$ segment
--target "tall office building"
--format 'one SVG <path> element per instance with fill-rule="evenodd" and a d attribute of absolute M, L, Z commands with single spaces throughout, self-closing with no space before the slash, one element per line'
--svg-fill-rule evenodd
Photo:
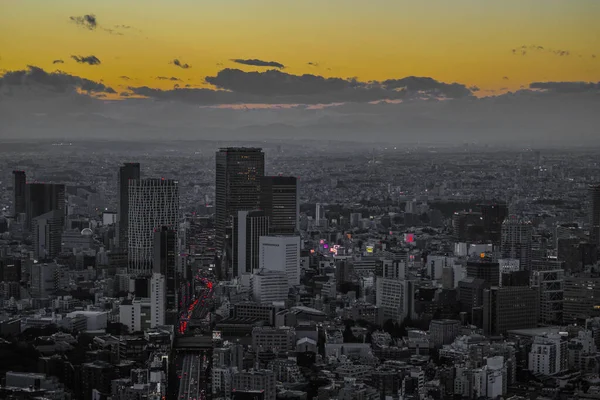
<path fill-rule="evenodd" d="M 485 335 L 497 335 L 504 334 L 510 330 L 536 328 L 539 317 L 539 293 L 537 288 L 531 288 L 527 286 L 507 286 L 505 287 L 493 287 L 484 290 L 483 297 L 483 327 Z"/>
<path fill-rule="evenodd" d="M 483 222 L 484 233 L 489 241 L 496 245 L 499 245 L 501 241 L 501 232 L 502 224 L 508 215 L 508 208 L 506 204 L 494 203 L 484 204 L 480 205 L 480 209 Z"/>
<path fill-rule="evenodd" d="M 300 285 L 300 237 L 296 236 L 261 236 L 259 239 L 260 248 L 259 261 L 259 268 L 267 270 L 283 272 L 287 278 L 287 282 L 289 287 Z"/>
<path fill-rule="evenodd" d="M 34 218 L 32 222 L 32 233 L 34 256 L 37 260 L 51 259 L 58 256 L 61 250 L 61 243 L 64 215 L 58 210 L 54 210 Z"/>
<path fill-rule="evenodd" d="M 225 243 L 226 229 L 233 217 L 237 216 L 238 211 L 256 210 L 260 208 L 261 179 L 264 175 L 264 154 L 261 148 L 222 148 L 216 154 L 216 186 L 215 191 L 216 221 L 216 245 L 222 248 Z"/>
<path fill-rule="evenodd" d="M 52 211 L 57 210 L 62 214 L 62 225 L 64 224 L 65 208 L 65 185 L 59 184 L 29 183 L 26 190 L 26 204 L 27 226 L 30 230 L 33 219 L 37 217 Z"/>
<path fill-rule="evenodd" d="M 590 203 L 589 210 L 590 238 L 590 242 L 596 245 L 600 245 L 600 185 L 591 185 L 589 188 Z"/>
<path fill-rule="evenodd" d="M 258 303 L 263 303 L 284 302 L 288 297 L 288 278 L 284 271 L 276 270 L 270 270 L 262 269 L 252 275 L 252 285 L 253 300 Z"/>
<path fill-rule="evenodd" d="M 261 190 L 260 207 L 266 214 L 269 218 L 271 233 L 275 235 L 294 235 L 298 228 L 299 206 L 297 181 L 296 177 L 270 176 L 261 178 Z"/>
<path fill-rule="evenodd" d="M 501 230 L 501 254 L 502 258 L 509 258 L 518 259 L 520 264 L 520 269 L 528 271 L 531 270 L 532 256 L 533 228 L 531 222 L 520 219 L 515 216 L 511 216 L 504 221 Z"/>
<path fill-rule="evenodd" d="M 233 276 L 240 276 L 244 274 L 251 274 L 255 270 L 259 269 L 260 237 L 265 236 L 269 234 L 269 220 L 264 211 L 255 210 L 253 211 L 239 211 L 233 222 L 232 240 L 233 248 Z"/>
<path fill-rule="evenodd" d="M 177 247 L 177 233 L 174 229 L 164 226 L 158 229 L 154 234 L 154 244 L 153 273 L 162 275 L 165 279 L 165 287 L 166 309 L 170 311 L 177 310 L 178 306 L 177 297 L 178 280 L 177 273 L 178 254 Z"/>
<path fill-rule="evenodd" d="M 129 180 L 129 186 L 128 239 L 128 266 L 130 274 L 141 276 L 150 276 L 153 270 L 154 248 L 155 231 L 167 227 L 171 229 L 176 233 L 179 226 L 179 188 L 177 180 L 159 179 Z"/>
<path fill-rule="evenodd" d="M 13 213 L 16 218 L 20 214 L 26 213 L 26 192 L 27 188 L 26 183 L 26 175 L 25 171 L 13 171 Z"/>
<path fill-rule="evenodd" d="M 151 326 L 154 327 L 164 325 L 166 320 L 166 306 L 167 302 L 166 295 L 166 281 L 165 276 L 159 273 L 153 273 L 150 282 L 150 302 L 151 322 Z"/>
<path fill-rule="evenodd" d="M 127 237 L 128 233 L 129 209 L 129 191 L 128 187 L 130 181 L 140 179 L 140 163 L 125 163 L 119 169 L 118 185 L 119 185 L 118 225 L 117 234 L 117 242 L 120 250 L 125 251 L 128 247 L 128 241 Z"/>

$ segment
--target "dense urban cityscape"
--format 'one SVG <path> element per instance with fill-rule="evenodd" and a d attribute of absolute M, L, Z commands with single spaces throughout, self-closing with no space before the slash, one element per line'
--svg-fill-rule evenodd
<path fill-rule="evenodd" d="M 407 147 L 338 143 L 329 147 L 309 142 L 187 142 L 157 143 L 97 142 L 7 143 L 0 152 L 0 299 L 1 399 L 105 400 L 220 399 L 530 399 L 600 398 L 600 275 L 597 250 L 600 243 L 600 189 L 596 149 L 491 148 L 469 144 L 451 147 Z"/>

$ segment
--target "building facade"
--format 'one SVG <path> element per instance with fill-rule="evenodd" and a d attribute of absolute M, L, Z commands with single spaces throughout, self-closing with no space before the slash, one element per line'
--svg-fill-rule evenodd
<path fill-rule="evenodd" d="M 118 218 L 117 241 L 120 250 L 125 250 L 128 248 L 128 239 L 129 203 L 129 182 L 140 179 L 140 163 L 124 163 L 119 169 L 118 184 L 119 191 L 118 198 L 119 202 L 118 207 Z"/>
<path fill-rule="evenodd" d="M 150 276 L 152 272 L 152 267 L 154 255 L 154 244 L 155 232 L 163 227 L 168 227 L 176 232 L 179 225 L 179 190 L 178 181 L 163 179 L 146 179 L 142 180 L 129 180 L 128 246 L 128 272 L 133 275 L 144 276 Z"/>

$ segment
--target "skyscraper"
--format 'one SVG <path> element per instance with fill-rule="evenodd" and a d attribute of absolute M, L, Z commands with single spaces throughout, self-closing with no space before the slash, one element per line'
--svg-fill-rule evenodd
<path fill-rule="evenodd" d="M 269 234 L 269 220 L 264 211 L 253 210 L 255 211 L 239 211 L 233 222 L 233 239 L 232 237 L 233 251 L 233 276 L 239 276 L 252 273 L 259 268 L 260 238 Z"/>
<path fill-rule="evenodd" d="M 286 274 L 288 286 L 292 287 L 300 284 L 300 237 L 296 236 L 262 236 L 259 240 L 260 249 L 259 260 L 259 268 L 273 271 L 280 271 Z"/>
<path fill-rule="evenodd" d="M 128 265 L 130 273 L 139 276 L 150 276 L 153 268 L 155 231 L 164 227 L 168 227 L 176 233 L 179 225 L 179 193 L 178 180 L 157 179 L 129 180 L 128 244 Z"/>
<path fill-rule="evenodd" d="M 33 219 L 37 217 L 55 210 L 58 210 L 62 216 L 61 228 L 64 223 L 65 207 L 65 185 L 59 184 L 29 183 L 26 187 L 26 203 L 27 225 L 29 229 L 31 228 Z"/>
<path fill-rule="evenodd" d="M 215 195 L 216 209 L 216 245 L 222 248 L 225 243 L 226 229 L 233 217 L 237 215 L 237 211 L 254 210 L 260 209 L 261 179 L 264 175 L 264 154 L 261 148 L 222 148 L 216 154 L 216 191 Z"/>
<path fill-rule="evenodd" d="M 158 229 L 154 234 L 154 246 L 153 273 L 162 275 L 165 279 L 165 286 L 166 310 L 170 311 L 177 310 L 178 306 L 177 299 L 177 263 L 178 259 L 177 244 L 177 233 L 174 229 L 164 226 Z"/>
<path fill-rule="evenodd" d="M 129 194 L 128 185 L 131 180 L 140 180 L 140 163 L 125 163 L 119 169 L 119 199 L 117 241 L 120 250 L 122 251 L 127 249 L 128 245 L 128 241 L 127 236 L 128 232 Z"/>
<path fill-rule="evenodd" d="M 26 192 L 27 188 L 26 183 L 26 175 L 25 171 L 13 171 L 13 213 L 16 218 L 19 214 L 26 213 Z"/>
<path fill-rule="evenodd" d="M 596 245 L 600 245 L 600 185 L 591 185 L 589 188 L 590 203 L 589 212 L 590 234 L 590 242 Z"/>
<path fill-rule="evenodd" d="M 61 238 L 63 229 L 64 214 L 59 210 L 54 210 L 34 218 L 32 222 L 32 234 L 34 255 L 36 259 L 41 260 L 54 258 L 60 253 L 61 247 Z"/>
<path fill-rule="evenodd" d="M 519 260 L 521 270 L 529 271 L 531 269 L 532 255 L 533 227 L 529 221 L 521 220 L 515 216 L 511 216 L 504 221 L 501 230 L 501 252 L 502 258 L 511 258 Z"/>
<path fill-rule="evenodd" d="M 299 206 L 298 197 L 297 179 L 294 177 L 272 176 L 267 176 L 262 178 L 261 183 L 260 209 L 264 210 L 269 219 L 271 233 L 275 235 L 292 235 L 297 231 L 298 227 Z"/>
<path fill-rule="evenodd" d="M 494 244 L 499 245 L 501 241 L 501 230 L 502 224 L 508 215 L 508 208 L 506 204 L 494 203 L 484 204 L 480 205 L 481 215 L 482 215 L 484 232 L 488 240 Z"/>

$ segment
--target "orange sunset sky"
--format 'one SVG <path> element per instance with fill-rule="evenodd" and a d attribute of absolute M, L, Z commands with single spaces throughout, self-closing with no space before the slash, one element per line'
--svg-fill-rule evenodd
<path fill-rule="evenodd" d="M 414 75 L 479 87 L 483 94 L 517 89 L 536 81 L 600 81 L 600 0 L 432 0 L 416 1 L 394 0 L 119 0 L 2 0 L 0 4 L 0 71 L 19 70 L 31 64 L 50 72 L 59 69 L 69 74 L 99 81 L 122 92 L 129 86 L 146 86 L 165 89 L 173 88 L 173 81 L 156 79 L 158 76 L 173 77 L 193 86 L 207 86 L 204 79 L 225 68 L 237 68 L 247 71 L 264 71 L 269 68 L 237 64 L 231 59 L 255 59 L 280 63 L 288 74 L 309 73 L 326 77 L 355 77 L 363 81 L 391 79 Z M 97 65 L 77 62 L 72 56 L 95 57 L 101 62 Z M 86 15 L 95 15 L 94 27 L 79 19 Z M 175 58 L 192 67 L 182 68 L 172 64 Z"/>

